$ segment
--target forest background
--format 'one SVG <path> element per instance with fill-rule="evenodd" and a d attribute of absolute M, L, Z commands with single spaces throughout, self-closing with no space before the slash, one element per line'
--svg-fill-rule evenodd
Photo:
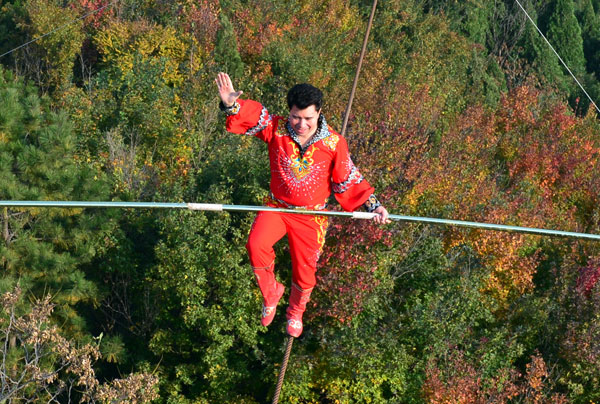
<path fill-rule="evenodd" d="M 333 127 L 340 127 L 371 5 L 371 1 L 315 0 L 0 0 L 0 55 L 89 12 L 97 12 L 0 58 L 0 200 L 180 201 L 259 205 L 268 190 L 269 172 L 265 145 L 255 139 L 225 133 L 214 82 L 217 71 L 228 71 L 245 97 L 260 100 L 273 113 L 288 114 L 283 98 L 290 85 L 307 81 L 325 90 L 324 112 Z M 280 402 L 285 403 L 592 403 L 600 401 L 600 248 L 598 242 L 405 223 L 382 226 L 336 218 L 331 225 L 303 335 L 294 345 Z M 260 403 L 270 401 L 285 342 L 283 309 L 268 330 L 258 324 L 261 301 L 243 248 L 253 215 L 160 210 L 4 208 L 1 213 L 1 402 L 65 402 Z M 354 161 L 392 213 L 600 233 L 600 124 L 595 110 L 514 1 L 380 0 L 347 132 Z M 527 0 L 521 2 L 595 101 L 600 100 L 600 0 Z M 289 285 L 290 267 L 286 243 L 278 244 L 276 269 L 280 279 Z"/>

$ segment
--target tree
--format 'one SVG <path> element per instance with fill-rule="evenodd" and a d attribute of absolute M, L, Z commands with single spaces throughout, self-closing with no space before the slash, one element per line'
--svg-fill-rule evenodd
<path fill-rule="evenodd" d="M 562 92 L 566 92 L 568 88 L 568 79 L 563 72 L 559 60 L 551 49 L 532 24 L 527 24 L 521 43 L 523 50 L 523 56 L 528 62 L 535 72 L 535 78 L 545 85 L 556 87 Z M 535 11 L 535 10 L 527 10 L 532 18 L 539 26 L 540 22 Z"/>
<path fill-rule="evenodd" d="M 76 55 L 80 52 L 84 37 L 81 21 L 76 21 L 77 17 L 73 9 L 62 7 L 61 2 L 54 0 L 29 0 L 23 3 L 26 14 L 23 18 L 16 21 L 17 25 L 32 38 L 40 38 L 36 42 L 29 45 L 21 50 L 22 57 L 20 63 L 28 77 L 36 82 L 38 86 L 44 90 L 52 90 L 57 89 L 69 83 L 71 79 Z M 62 28 L 51 35 L 40 37 L 60 27 Z"/>
<path fill-rule="evenodd" d="M 65 338 L 50 318 L 55 307 L 49 295 L 35 301 L 30 309 L 24 309 L 23 292 L 17 285 L 15 289 L 0 296 L 0 350 L 3 360 L 0 365 L 1 397 L 3 401 L 20 402 L 70 403 L 79 398 L 81 402 L 96 403 L 111 403 L 115 402 L 144 403 L 157 399 L 156 385 L 159 378 L 148 373 L 132 374 L 123 379 L 118 379 L 102 384 L 97 379 L 92 364 L 101 357 L 97 341 L 80 346 L 75 341 Z"/>
<path fill-rule="evenodd" d="M 583 42 L 581 29 L 576 18 L 572 0 L 555 0 L 549 17 L 548 26 L 547 37 L 550 42 L 558 53 L 573 72 L 578 73 L 585 72 L 585 59 L 583 49 Z"/>
<path fill-rule="evenodd" d="M 587 65 L 587 70 L 590 72 L 595 73 L 596 77 L 600 77 L 600 18 L 596 13 L 591 0 L 584 0 L 582 6 L 583 8 L 579 14 L 580 15 L 579 19 L 582 30 L 584 53 Z"/>
<path fill-rule="evenodd" d="M 0 265 L 3 269 L 3 289 L 19 281 L 24 291 L 38 297 L 48 293 L 53 294 L 57 307 L 56 314 L 63 318 L 66 328 L 74 332 L 81 332 L 84 320 L 73 307 L 80 302 L 91 301 L 96 298 L 96 286 L 87 279 L 81 267 L 103 248 L 100 239 L 111 230 L 112 226 L 108 212 L 93 212 L 80 209 L 35 209 L 3 208 L 0 218 L 2 229 L 2 242 L 0 246 Z M 0 197 L 5 200 L 106 200 L 108 195 L 108 187 L 103 175 L 82 164 L 74 153 L 76 144 L 71 128 L 64 114 L 55 113 L 50 110 L 48 99 L 38 97 L 34 88 L 28 86 L 8 72 L 0 69 Z"/>
<path fill-rule="evenodd" d="M 228 72 L 234 79 L 240 79 L 244 72 L 244 65 L 239 54 L 237 41 L 233 26 L 224 12 L 220 12 L 219 19 L 220 26 L 216 34 L 216 40 L 214 54 L 214 59 L 217 66 L 220 71 Z"/>
<path fill-rule="evenodd" d="M 190 149 L 187 138 L 189 129 L 181 121 L 181 92 L 187 73 L 194 74 L 194 63 L 187 64 L 192 41 L 184 41 L 174 28 L 161 26 L 142 19 L 134 22 L 113 21 L 96 35 L 94 39 L 102 56 L 102 70 L 96 77 L 88 111 L 93 117 L 92 131 L 80 134 L 89 149 L 90 158 L 107 168 L 113 179 L 115 191 L 127 198 L 150 198 L 155 194 L 163 181 L 168 182 L 187 175 L 190 162 Z M 70 100 L 71 110 L 77 111 L 79 107 Z"/>
<path fill-rule="evenodd" d="M 559 282 L 554 295 L 564 302 L 563 307 L 569 307 L 569 312 L 564 312 L 564 337 L 560 340 L 559 355 L 564 362 L 565 369 L 559 383 L 565 387 L 569 393 L 569 397 L 575 402 L 594 402 L 600 398 L 600 318 L 598 314 L 600 307 L 600 260 L 596 257 L 591 259 L 584 265 L 580 266 L 574 263 L 565 266 L 564 273 Z M 562 286 L 562 291 L 558 290 Z"/>

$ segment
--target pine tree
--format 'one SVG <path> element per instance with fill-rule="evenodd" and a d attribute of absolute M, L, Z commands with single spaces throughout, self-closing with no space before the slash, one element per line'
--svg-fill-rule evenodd
<path fill-rule="evenodd" d="M 596 74 L 596 77 L 600 77 L 600 19 L 596 14 L 591 0 L 583 0 L 582 8 L 579 14 L 579 18 L 582 31 L 584 53 L 588 72 Z"/>
<path fill-rule="evenodd" d="M 223 11 L 220 15 L 220 27 L 216 35 L 216 42 L 214 54 L 215 61 L 218 67 L 222 71 L 227 72 L 234 78 L 239 78 L 242 76 L 244 69 L 244 65 L 239 54 L 237 41 L 233 26 Z"/>
<path fill-rule="evenodd" d="M 548 45 L 543 39 L 532 24 L 527 23 L 522 39 L 522 47 L 524 51 L 524 57 L 532 66 L 536 72 L 536 75 L 545 83 L 550 83 L 563 91 L 567 91 L 567 85 L 566 78 L 562 71 L 559 60 Z M 529 9 L 528 13 L 534 21 L 541 25 L 536 12 L 534 9 Z"/>
<path fill-rule="evenodd" d="M 572 0 L 556 0 L 553 5 L 552 11 L 549 18 L 548 27 L 547 38 L 564 61 L 575 74 L 585 72 L 585 59 L 583 49 L 583 42 L 581 29 L 575 15 L 574 5 Z"/>
<path fill-rule="evenodd" d="M 57 305 L 56 314 L 63 318 L 62 322 L 73 331 L 81 330 L 83 320 L 72 307 L 78 303 L 96 298 L 96 286 L 86 278 L 80 266 L 89 261 L 99 247 L 98 240 L 105 234 L 111 224 L 104 211 L 89 212 L 79 209 L 9 208 L 0 208 L 0 226 L 2 230 L 2 241 L 0 245 L 0 266 L 2 273 L 0 292 L 5 291 L 18 282 L 26 294 L 40 297 L 45 294 L 52 294 Z M 76 142 L 70 125 L 64 115 L 51 112 L 48 100 L 39 98 L 34 88 L 26 85 L 10 73 L 0 68 L 0 200 L 98 200 L 107 198 L 107 187 L 101 176 L 77 161 L 75 151 Z"/>

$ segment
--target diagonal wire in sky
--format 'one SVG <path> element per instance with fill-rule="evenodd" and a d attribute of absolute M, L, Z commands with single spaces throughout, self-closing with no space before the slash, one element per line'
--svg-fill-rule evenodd
<path fill-rule="evenodd" d="M 550 48 L 558 58 L 559 60 L 581 89 L 589 100 L 590 102 L 595 108 L 598 113 L 600 113 L 600 109 L 582 85 L 577 78 L 572 72 L 564 61 L 552 45 L 533 20 L 519 1 L 520 0 L 515 0 L 516 2 L 529 20 L 531 22 Z"/>
<path fill-rule="evenodd" d="M 56 32 L 63 29 L 68 26 L 78 21 L 86 18 L 90 16 L 116 4 L 118 0 L 116 0 L 111 3 L 108 3 L 105 5 L 82 16 L 68 22 L 50 31 L 27 42 L 7 52 L 3 53 L 0 57 L 1 58 L 14 52 L 17 50 L 22 48 Z"/>

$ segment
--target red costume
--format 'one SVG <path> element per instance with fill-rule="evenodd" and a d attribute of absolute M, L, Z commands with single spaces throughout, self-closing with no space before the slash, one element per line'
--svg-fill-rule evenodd
<path fill-rule="evenodd" d="M 270 194 L 266 201 L 267 206 L 276 207 L 321 210 L 326 208 L 327 201 L 332 191 L 344 210 L 353 211 L 364 205 L 372 212 L 379 204 L 373 194 L 374 190 L 363 177 L 351 160 L 346 140 L 327 125 L 324 116 L 320 115 L 318 128 L 308 143 L 302 147 L 297 135 L 285 117 L 271 115 L 260 103 L 250 100 L 238 100 L 231 108 L 223 108 L 227 114 L 226 128 L 229 132 L 256 136 L 268 144 L 271 173 Z M 288 321 L 288 333 L 297 337 L 302 331 L 302 315 L 316 281 L 316 265 L 324 243 L 328 219 L 324 216 L 299 215 L 261 211 L 257 216 L 251 230 L 247 246 L 251 263 L 264 299 L 262 323 L 267 326 L 274 318 L 275 308 L 283 293 L 283 285 L 276 282 L 273 270 L 275 256 L 272 246 L 287 233 L 292 261 L 292 287 L 287 315 Z"/>

